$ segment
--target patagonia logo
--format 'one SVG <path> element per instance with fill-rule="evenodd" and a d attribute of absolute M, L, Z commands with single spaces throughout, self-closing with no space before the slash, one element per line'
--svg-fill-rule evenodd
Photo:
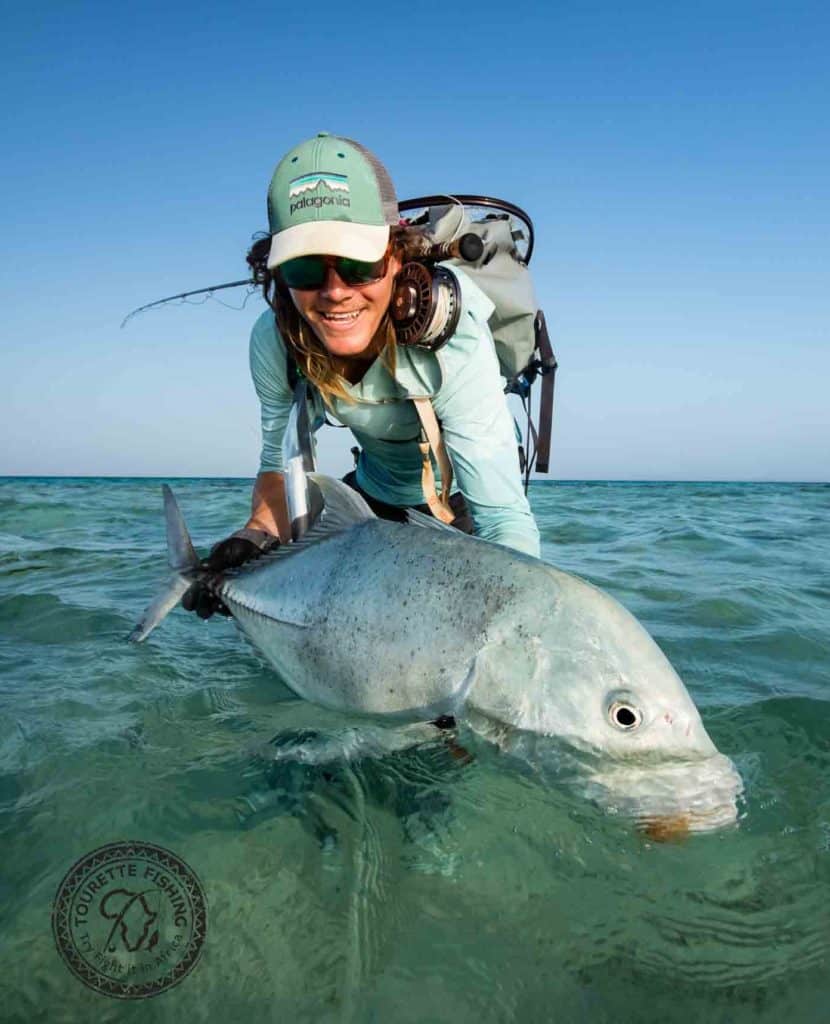
<path fill-rule="evenodd" d="M 304 197 L 290 204 L 290 212 L 291 215 L 298 211 L 309 207 L 318 208 L 333 205 L 343 207 L 350 207 L 350 198 L 346 196 L 316 195 L 314 196 Z"/>
<path fill-rule="evenodd" d="M 344 174 L 323 172 L 304 174 L 294 179 L 289 182 L 289 200 L 307 192 L 316 190 L 320 185 L 324 185 L 330 192 L 339 193 L 349 193 L 348 177 Z"/>

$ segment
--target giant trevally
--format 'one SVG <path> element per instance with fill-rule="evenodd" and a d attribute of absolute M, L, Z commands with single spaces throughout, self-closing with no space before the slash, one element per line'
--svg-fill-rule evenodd
<path fill-rule="evenodd" d="M 132 639 L 143 640 L 196 578 L 205 581 L 222 600 L 238 626 L 298 696 L 339 711 L 373 717 L 394 727 L 453 716 L 509 750 L 524 751 L 529 737 L 551 737 L 574 752 L 585 769 L 584 791 L 612 810 L 632 816 L 655 836 L 717 827 L 736 822 L 741 780 L 729 759 L 716 750 L 682 681 L 646 630 L 612 597 L 586 582 L 533 557 L 461 533 L 414 512 L 406 524 L 377 519 L 359 495 L 331 477 L 309 473 L 309 529 L 300 539 L 239 568 L 212 577 L 201 566 L 171 491 L 164 489 L 172 579 L 133 632 Z"/>

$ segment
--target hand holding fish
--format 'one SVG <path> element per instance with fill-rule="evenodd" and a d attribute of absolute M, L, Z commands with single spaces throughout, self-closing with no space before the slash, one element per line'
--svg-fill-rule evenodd
<path fill-rule="evenodd" d="M 319 474 L 307 474 L 311 506 L 320 510 L 301 539 L 226 575 L 204 567 L 196 555 L 172 492 L 164 487 L 171 576 L 130 637 L 141 642 L 200 578 L 295 695 L 344 713 L 384 720 L 392 728 L 451 716 L 509 753 L 535 761 L 565 749 L 575 766 L 575 785 L 614 814 L 629 816 L 653 839 L 735 825 L 742 782 L 732 762 L 715 747 L 684 685 L 647 631 L 610 595 L 531 556 L 466 535 L 427 516 L 410 511 L 408 524 L 378 519 L 361 498 L 344 483 Z M 228 545 L 218 547 L 217 556 L 235 549 Z"/>
<path fill-rule="evenodd" d="M 218 574 L 228 569 L 235 568 L 260 557 L 267 551 L 271 550 L 279 545 L 279 539 L 266 531 L 245 528 L 238 531 L 214 545 L 208 557 L 201 562 L 202 569 Z M 183 596 L 181 602 L 186 611 L 195 611 L 200 618 L 207 619 L 217 612 L 228 617 L 231 613 L 209 585 L 208 580 L 200 579 L 193 583 Z"/>

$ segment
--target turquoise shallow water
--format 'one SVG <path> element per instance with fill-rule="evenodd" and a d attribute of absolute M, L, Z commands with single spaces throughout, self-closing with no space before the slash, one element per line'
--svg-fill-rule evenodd
<path fill-rule="evenodd" d="M 230 624 L 174 613 L 143 648 L 123 641 L 163 574 L 164 544 L 158 481 L 0 479 L 0 1003 L 3 1021 L 159 1020 L 426 1021 L 825 1021 L 830 994 L 830 485 L 540 483 L 531 488 L 547 560 L 607 588 L 645 622 L 683 677 L 716 744 L 738 765 L 746 787 L 738 829 L 659 845 L 462 731 L 459 739 L 474 756 L 468 764 L 451 757 L 441 740 L 381 758 L 336 762 L 325 770 L 295 764 L 278 771 L 260 754 L 270 740 L 306 729 L 338 731 L 351 723 L 294 700 Z M 168 846 L 196 869 L 208 893 L 210 925 L 202 962 L 177 988 L 150 1000 L 127 1004 L 95 994 L 76 981 L 56 954 L 50 926 L 51 904 L 61 878 L 77 857 L 122 837 Z M 245 517 L 249 482 L 188 479 L 174 484 L 198 545 L 220 537 Z"/>

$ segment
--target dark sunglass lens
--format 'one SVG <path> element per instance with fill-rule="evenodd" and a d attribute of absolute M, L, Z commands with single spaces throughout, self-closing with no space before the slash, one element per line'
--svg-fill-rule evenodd
<path fill-rule="evenodd" d="M 283 281 L 288 288 L 299 290 L 320 289 L 323 285 L 327 275 L 327 267 L 331 262 L 342 281 L 351 286 L 357 286 L 373 282 L 384 276 L 386 269 L 386 261 L 385 257 L 375 262 L 360 261 L 344 257 L 329 257 L 322 255 L 308 255 L 289 260 L 279 266 L 279 271 Z"/>
<path fill-rule="evenodd" d="M 300 290 L 316 289 L 322 286 L 326 275 L 326 262 L 323 256 L 310 255 L 289 260 L 279 266 L 280 275 L 288 288 Z"/>
<path fill-rule="evenodd" d="M 344 257 L 337 259 L 335 266 L 338 274 L 345 283 L 352 285 L 357 285 L 369 283 L 383 277 L 385 272 L 385 258 L 375 262 L 360 261 Z"/>

